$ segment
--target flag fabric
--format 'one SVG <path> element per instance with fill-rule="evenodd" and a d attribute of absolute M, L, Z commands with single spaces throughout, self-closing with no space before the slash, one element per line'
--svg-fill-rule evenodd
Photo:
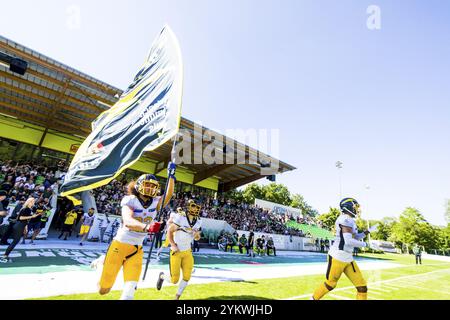
<path fill-rule="evenodd" d="M 122 171 L 131 166 L 141 157 L 144 151 L 154 150 L 175 136 L 179 129 L 181 117 L 181 104 L 183 80 L 183 71 L 181 54 L 177 39 L 169 27 L 165 26 L 153 44 L 145 62 L 126 91 L 122 94 L 118 102 L 108 110 L 99 115 L 97 119 L 92 123 L 92 132 L 81 145 L 73 159 L 60 190 L 62 196 L 68 197 L 74 200 L 73 195 L 79 192 L 96 188 L 108 183 L 119 175 Z"/>

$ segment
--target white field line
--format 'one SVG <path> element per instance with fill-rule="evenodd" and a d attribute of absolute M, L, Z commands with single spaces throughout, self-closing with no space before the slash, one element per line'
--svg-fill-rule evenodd
<path fill-rule="evenodd" d="M 384 293 L 389 293 L 392 291 L 388 290 L 384 289 L 386 288 L 382 288 L 378 285 L 374 285 L 376 286 L 371 286 L 370 289 L 372 293 L 374 290 L 383 292 Z"/>
<path fill-rule="evenodd" d="M 370 294 L 373 295 L 383 295 L 387 292 L 379 292 L 375 289 L 371 287 L 370 290 Z"/>
<path fill-rule="evenodd" d="M 407 279 L 419 277 L 423 277 L 423 276 L 432 274 L 446 271 L 450 271 L 450 267 L 449 269 L 437 270 L 425 273 L 415 275 L 405 276 L 395 278 L 386 280 L 384 280 L 373 282 L 368 283 L 368 285 L 384 284 L 396 281 L 403 279 Z M 282 299 L 278 299 L 281 300 L 294 300 L 311 297 L 312 293 L 308 294 Z M 334 289 L 333 292 L 342 291 L 355 288 L 352 286 L 347 286 L 349 287 L 337 288 L 339 289 Z M 399 288 L 395 288 L 396 291 Z M 370 291 L 370 286 L 369 289 Z"/>
<path fill-rule="evenodd" d="M 409 287 L 418 289 L 428 291 L 437 293 L 441 294 L 450 295 L 450 292 L 446 291 L 442 291 L 433 289 L 431 289 L 424 287 L 418 286 L 405 281 L 401 281 L 402 285 L 405 287 Z"/>

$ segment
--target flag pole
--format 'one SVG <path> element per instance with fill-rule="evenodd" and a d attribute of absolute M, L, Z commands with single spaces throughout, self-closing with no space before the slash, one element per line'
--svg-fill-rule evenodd
<path fill-rule="evenodd" d="M 155 244 L 156 239 L 159 238 L 160 234 L 161 234 L 161 230 L 159 230 L 158 233 L 154 234 L 153 233 L 153 237 L 150 249 L 147 257 L 146 264 L 143 276 L 143 281 L 145 281 L 146 276 L 149 264 L 151 260 L 151 256 L 153 248 Z M 161 214 L 161 212 L 165 209 L 164 204 L 167 192 L 168 191 L 169 179 L 167 179 L 165 189 L 162 200 L 162 206 L 155 218 L 156 221 L 159 221 Z M 178 136 L 178 132 L 175 136 L 172 148 L 171 155 L 171 162 L 175 163 L 175 149 Z"/>

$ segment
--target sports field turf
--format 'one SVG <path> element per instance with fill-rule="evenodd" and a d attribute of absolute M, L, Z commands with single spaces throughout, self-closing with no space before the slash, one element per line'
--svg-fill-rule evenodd
<path fill-rule="evenodd" d="M 450 262 L 439 261 L 423 259 L 423 264 L 416 266 L 414 262 L 414 256 L 408 255 L 382 254 L 384 255 L 364 255 L 368 257 L 382 259 L 402 265 L 400 267 L 378 270 L 362 271 L 367 280 L 369 289 L 369 299 L 380 300 L 428 300 L 433 299 L 450 300 Z M 324 275 L 310 275 L 276 279 L 274 274 L 274 279 L 254 280 L 250 281 L 228 282 L 188 285 L 182 298 L 188 300 L 204 299 L 209 300 L 234 299 L 238 300 L 253 299 L 309 299 L 313 291 L 324 279 Z M 146 300 L 160 300 L 173 299 L 177 286 L 168 286 L 159 291 L 155 289 L 140 289 L 136 292 L 135 299 Z M 324 299 L 346 300 L 355 298 L 355 290 L 347 278 L 343 275 L 336 289 L 327 295 Z M 51 297 L 45 299 L 77 300 L 119 299 L 120 291 L 115 291 L 103 297 L 97 294 L 79 294 Z"/>

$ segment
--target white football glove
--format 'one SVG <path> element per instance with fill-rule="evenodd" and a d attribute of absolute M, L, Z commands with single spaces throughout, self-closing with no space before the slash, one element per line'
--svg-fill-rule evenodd
<path fill-rule="evenodd" d="M 105 261 L 106 255 L 101 255 L 100 257 L 92 261 L 90 265 L 90 268 L 95 270 L 102 266 L 104 266 L 103 265 Z"/>
<path fill-rule="evenodd" d="M 369 232 L 371 233 L 377 231 L 378 227 L 378 224 L 377 224 L 373 226 L 368 229 Z"/>

